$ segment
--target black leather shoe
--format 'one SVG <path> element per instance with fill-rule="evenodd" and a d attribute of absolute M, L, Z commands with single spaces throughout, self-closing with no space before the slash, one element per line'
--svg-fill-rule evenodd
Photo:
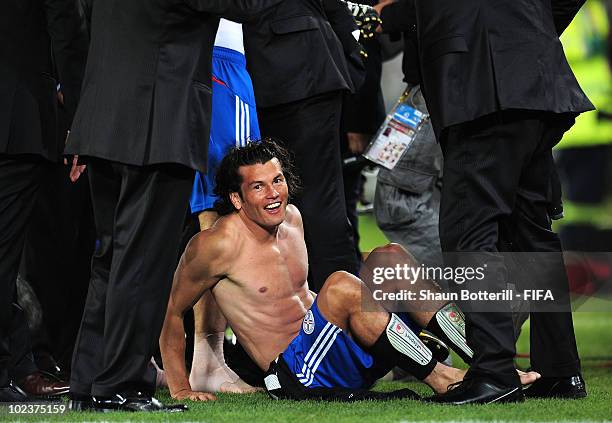
<path fill-rule="evenodd" d="M 578 374 L 573 376 L 560 378 L 550 377 L 542 377 L 534 382 L 530 387 L 525 389 L 524 392 L 525 396 L 529 398 L 553 398 L 576 399 L 583 398 L 587 396 L 586 386 L 582 375 Z"/>
<path fill-rule="evenodd" d="M 6 402 L 6 403 L 29 402 L 30 400 L 26 393 L 16 386 L 11 383 L 8 385 L 0 388 L 0 403 Z"/>
<path fill-rule="evenodd" d="M 127 411 L 128 412 L 182 412 L 188 409 L 185 405 L 181 404 L 173 405 L 165 405 L 156 399 L 141 392 L 131 392 L 133 393 L 118 394 L 108 397 L 93 396 L 91 400 L 91 411 L 102 412 Z"/>
<path fill-rule="evenodd" d="M 70 393 L 69 398 L 68 408 L 72 411 L 80 412 L 92 410 L 93 406 L 93 401 L 91 396 L 78 394 Z"/>
<path fill-rule="evenodd" d="M 153 397 L 145 395 L 139 392 L 135 394 L 126 394 L 126 402 L 122 408 L 124 411 L 145 412 L 169 412 L 174 413 L 187 411 L 188 409 L 184 404 L 166 405 Z"/>
<path fill-rule="evenodd" d="M 454 405 L 473 404 L 508 403 L 509 402 L 520 402 L 524 401 L 524 396 L 521 387 L 502 387 L 489 380 L 478 378 L 470 378 L 449 387 L 449 391 L 447 393 L 427 398 L 426 401 L 430 402 L 450 404 Z"/>
<path fill-rule="evenodd" d="M 124 411 L 122 408 L 127 401 L 122 395 L 117 394 L 110 396 L 106 397 L 100 396 L 91 396 L 91 406 L 90 411 L 103 412 L 107 412 Z"/>

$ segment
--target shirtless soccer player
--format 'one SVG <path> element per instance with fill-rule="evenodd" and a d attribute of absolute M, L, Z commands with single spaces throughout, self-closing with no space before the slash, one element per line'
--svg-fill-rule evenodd
<path fill-rule="evenodd" d="M 273 398 L 355 400 L 383 396 L 366 390 L 393 366 L 399 366 L 427 384 L 438 394 L 445 393 L 450 385 L 463 379 L 464 372 L 437 362 L 415 333 L 425 327 L 443 340 L 468 361 L 472 353 L 465 343 L 462 323 L 449 318 L 454 304 L 440 303 L 438 311 L 413 313 L 408 317 L 387 312 L 368 295 L 361 295 L 368 290 L 360 279 L 343 271 L 332 274 L 316 297 L 308 288 L 306 278 L 308 271 L 307 255 L 300 212 L 287 202 L 295 183 L 285 151 L 270 140 L 231 150 L 221 163 L 216 179 L 216 191 L 219 196 L 218 210 L 222 216 L 210 229 L 201 232 L 190 241 L 176 271 L 160 343 L 170 393 L 175 399 L 212 400 L 212 394 L 200 391 L 241 391 L 248 388 L 225 364 L 221 350 L 223 332 L 228 322 L 248 356 L 266 373 L 265 386 Z M 196 391 L 190 384 L 184 360 L 185 343 L 182 315 L 204 295 L 208 299 L 205 313 L 207 330 L 211 333 L 210 354 L 203 358 L 206 371 Z M 408 263 L 413 260 L 400 246 L 390 245 L 374 251 L 401 254 Z M 533 382 L 538 374 L 522 374 L 523 382 Z M 413 396 L 411 392 L 404 390 L 388 397 Z"/>

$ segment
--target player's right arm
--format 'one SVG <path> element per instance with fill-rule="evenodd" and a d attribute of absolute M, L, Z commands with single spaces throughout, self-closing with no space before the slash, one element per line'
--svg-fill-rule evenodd
<path fill-rule="evenodd" d="M 216 398 L 213 394 L 192 391 L 189 382 L 189 378 L 185 363 L 185 335 L 183 323 L 183 314 L 195 304 L 207 289 L 211 289 L 215 284 L 227 274 L 226 264 L 233 260 L 230 256 L 233 250 L 228 245 L 228 237 L 222 231 L 211 229 L 200 233 L 191 240 L 181 258 L 175 274 L 164 323 L 160 339 L 160 348 L 163 360 L 166 377 L 172 398 L 180 399 L 207 400 Z"/>

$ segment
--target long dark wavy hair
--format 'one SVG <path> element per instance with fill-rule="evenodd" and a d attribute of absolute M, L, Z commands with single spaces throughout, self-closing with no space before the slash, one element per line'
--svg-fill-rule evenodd
<path fill-rule="evenodd" d="M 238 192 L 242 196 L 240 187 L 243 181 L 239 171 L 239 167 L 257 164 L 264 164 L 274 158 L 278 159 L 288 187 L 289 195 L 290 199 L 298 193 L 300 188 L 300 182 L 291 159 L 289 152 L 276 141 L 271 138 L 266 137 L 259 141 L 251 141 L 246 146 L 231 149 L 223 159 L 217 170 L 215 181 L 215 185 L 214 192 L 218 197 L 214 205 L 215 211 L 221 215 L 226 215 L 236 211 L 230 199 L 231 192 Z"/>

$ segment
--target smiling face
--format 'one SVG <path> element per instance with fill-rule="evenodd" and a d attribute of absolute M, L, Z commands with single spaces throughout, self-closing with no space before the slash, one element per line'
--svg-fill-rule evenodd
<path fill-rule="evenodd" d="M 253 222 L 266 229 L 272 229 L 278 226 L 284 221 L 289 197 L 287 184 L 279 160 L 274 158 L 264 164 L 256 164 L 240 167 L 239 171 L 242 181 L 240 188 L 242 193 L 231 193 L 230 198 L 235 208 Z"/>

